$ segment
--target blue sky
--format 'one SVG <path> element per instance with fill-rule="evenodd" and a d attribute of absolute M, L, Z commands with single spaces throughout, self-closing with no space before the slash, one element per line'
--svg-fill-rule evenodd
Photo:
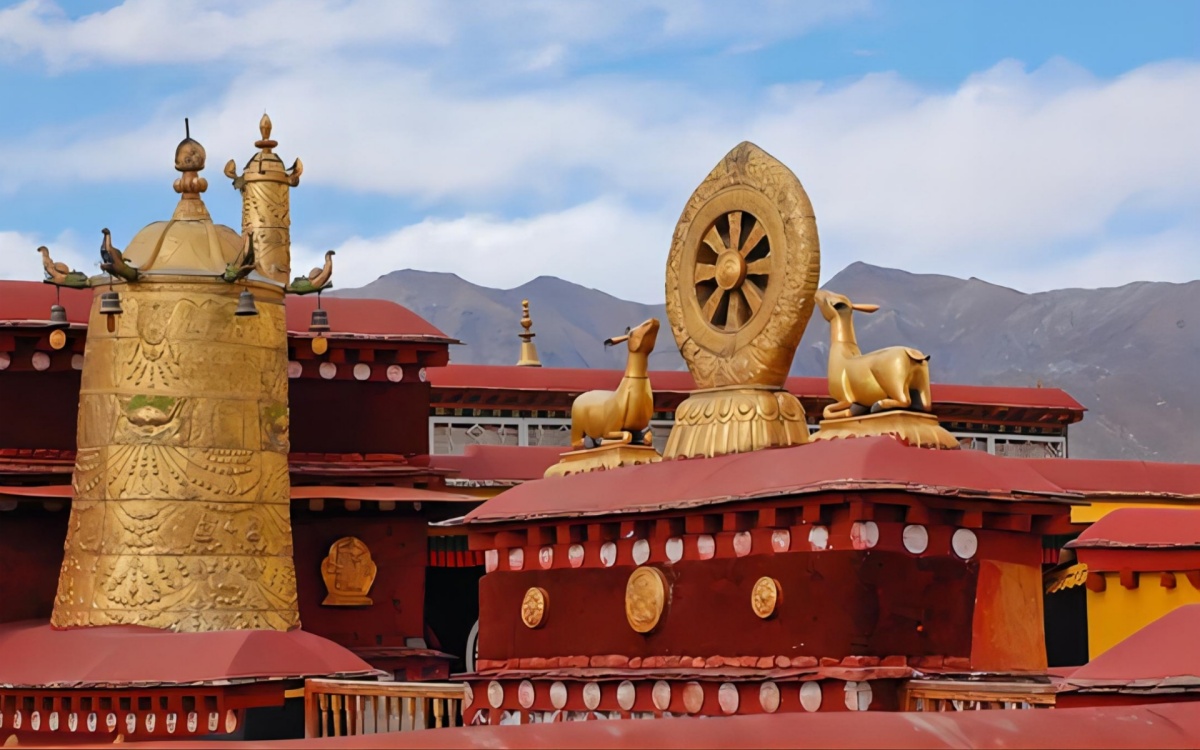
<path fill-rule="evenodd" d="M 175 201 L 171 160 L 185 115 L 209 153 L 207 202 L 217 221 L 237 225 L 240 205 L 220 170 L 226 160 L 249 158 L 262 110 L 270 111 L 283 158 L 302 157 L 307 171 L 293 198 L 294 265 L 304 270 L 327 248 L 339 249 L 338 286 L 356 286 L 403 267 L 454 272 L 480 284 L 512 286 L 547 273 L 642 301 L 662 300 L 661 274 L 675 219 L 695 184 L 737 142 L 751 139 L 787 163 L 805 184 L 817 212 L 826 278 L 855 259 L 922 272 L 978 277 L 1026 290 L 1200 278 L 1200 138 L 1200 3 L 770 1 L 681 1 L 455 3 L 268 0 L 253 3 L 133 0 L 109 4 L 34 0 L 0 10 L 0 277 L 38 278 L 37 244 L 82 269 L 93 270 L 100 227 L 110 226 L 119 245 L 148 222 L 168 218 Z"/>

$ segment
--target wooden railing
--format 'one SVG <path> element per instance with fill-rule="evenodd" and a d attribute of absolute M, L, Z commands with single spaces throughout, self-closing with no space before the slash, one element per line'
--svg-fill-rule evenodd
<path fill-rule="evenodd" d="M 1003 710 L 1012 710 L 1053 707 L 1055 703 L 1055 688 L 1051 684 L 1026 682 L 994 682 L 947 680 L 910 680 L 903 689 L 903 710 L 935 712 L 996 709 Z"/>
<path fill-rule="evenodd" d="M 458 726 L 462 725 L 462 706 L 466 689 L 465 683 L 423 682 L 382 682 L 320 679 L 310 679 L 305 681 L 305 738 L 372 734 Z"/>

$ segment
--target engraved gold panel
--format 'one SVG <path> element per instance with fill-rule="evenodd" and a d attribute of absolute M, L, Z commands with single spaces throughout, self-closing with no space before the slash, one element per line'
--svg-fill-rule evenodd
<path fill-rule="evenodd" d="M 322 602 L 322 606 L 365 606 L 373 604 L 373 600 L 367 595 L 376 577 L 377 567 L 371 557 L 370 551 L 366 544 L 356 537 L 348 536 L 337 540 L 331 547 L 329 553 L 322 563 L 321 570 L 327 594 Z"/>
<path fill-rule="evenodd" d="M 530 629 L 535 629 L 542 626 L 548 605 L 548 594 L 544 589 L 536 587 L 530 587 L 525 594 L 521 606 L 520 614 L 523 624 Z"/>
<path fill-rule="evenodd" d="M 639 633 L 649 633 L 658 625 L 666 605 L 668 589 L 666 578 L 659 569 L 652 567 L 640 567 L 633 572 L 627 582 L 625 598 L 625 610 L 628 623 L 633 630 Z"/>
<path fill-rule="evenodd" d="M 177 630 L 248 628 L 292 629 L 299 626 L 288 500 L 287 448 L 286 330 L 280 289 L 252 282 L 261 315 L 241 318 L 233 315 L 243 285 L 228 285 L 214 278 L 144 278 L 136 283 L 117 284 L 124 310 L 110 334 L 94 300 L 88 338 L 82 380 L 73 504 L 52 623 L 57 627 L 132 623 Z"/>

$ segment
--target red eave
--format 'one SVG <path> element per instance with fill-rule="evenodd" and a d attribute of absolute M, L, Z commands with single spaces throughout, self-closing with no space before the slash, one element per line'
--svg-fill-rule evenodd
<path fill-rule="evenodd" d="M 1026 460 L 1001 458 L 977 451 L 942 451 L 909 447 L 888 436 L 817 442 L 806 445 L 701 459 L 679 460 L 530 481 L 494 497 L 467 515 L 467 522 L 497 522 L 541 518 L 609 515 L 717 505 L 746 500 L 828 491 L 901 490 L 923 494 L 955 495 L 1008 499 L 1028 497 L 1067 499 L 1071 494 L 1039 475 Z"/>
<path fill-rule="evenodd" d="M 1200 498 L 1200 464 L 1183 464 L 1130 461 L 1046 458 L 1038 460 L 1035 466 L 1040 473 L 1055 484 L 1092 497 L 1125 497 L 1136 496 L 1147 497 Z"/>
<path fill-rule="evenodd" d="M 1079 537 L 1065 546 L 1076 549 L 1107 549 L 1122 548 L 1146 550 L 1153 549 L 1200 549 L 1200 509 L 1152 508 L 1118 508 L 1098 520 L 1082 532 Z"/>
<path fill-rule="evenodd" d="M 542 478 L 549 467 L 557 463 L 561 455 L 570 449 L 563 447 L 467 445 L 463 455 L 431 455 L 428 463 L 431 467 L 455 472 L 453 479 L 481 483 L 515 483 Z"/>
<path fill-rule="evenodd" d="M 1063 681 L 1067 684 L 1079 688 L 1125 688 L 1129 689 L 1178 688 L 1200 689 L 1200 649 L 1196 645 L 1196 635 L 1200 630 L 1200 604 L 1189 604 L 1175 609 L 1147 625 L 1076 670 Z M 1193 709 L 1195 715 L 1200 718 L 1200 710 Z"/>

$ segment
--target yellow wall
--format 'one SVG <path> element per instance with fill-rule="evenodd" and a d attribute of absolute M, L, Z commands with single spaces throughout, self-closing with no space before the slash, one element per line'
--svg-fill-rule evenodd
<path fill-rule="evenodd" d="M 1109 502 L 1099 501 L 1089 501 L 1089 505 L 1079 505 L 1071 507 L 1071 522 L 1077 524 L 1091 524 L 1113 511 L 1122 508 L 1132 507 L 1139 508 L 1186 508 L 1195 509 L 1200 508 L 1200 501 L 1193 499 L 1183 499 L 1172 501 L 1148 501 L 1144 499 L 1128 498 Z"/>
<path fill-rule="evenodd" d="M 1107 586 L 1103 592 L 1087 591 L 1087 613 L 1090 660 L 1143 627 L 1176 608 L 1187 604 L 1200 603 L 1200 593 L 1182 572 L 1176 572 L 1176 588 L 1168 589 L 1160 585 L 1160 572 L 1141 572 L 1138 588 L 1127 589 L 1121 585 L 1119 573 L 1107 572 L 1103 574 Z"/>

